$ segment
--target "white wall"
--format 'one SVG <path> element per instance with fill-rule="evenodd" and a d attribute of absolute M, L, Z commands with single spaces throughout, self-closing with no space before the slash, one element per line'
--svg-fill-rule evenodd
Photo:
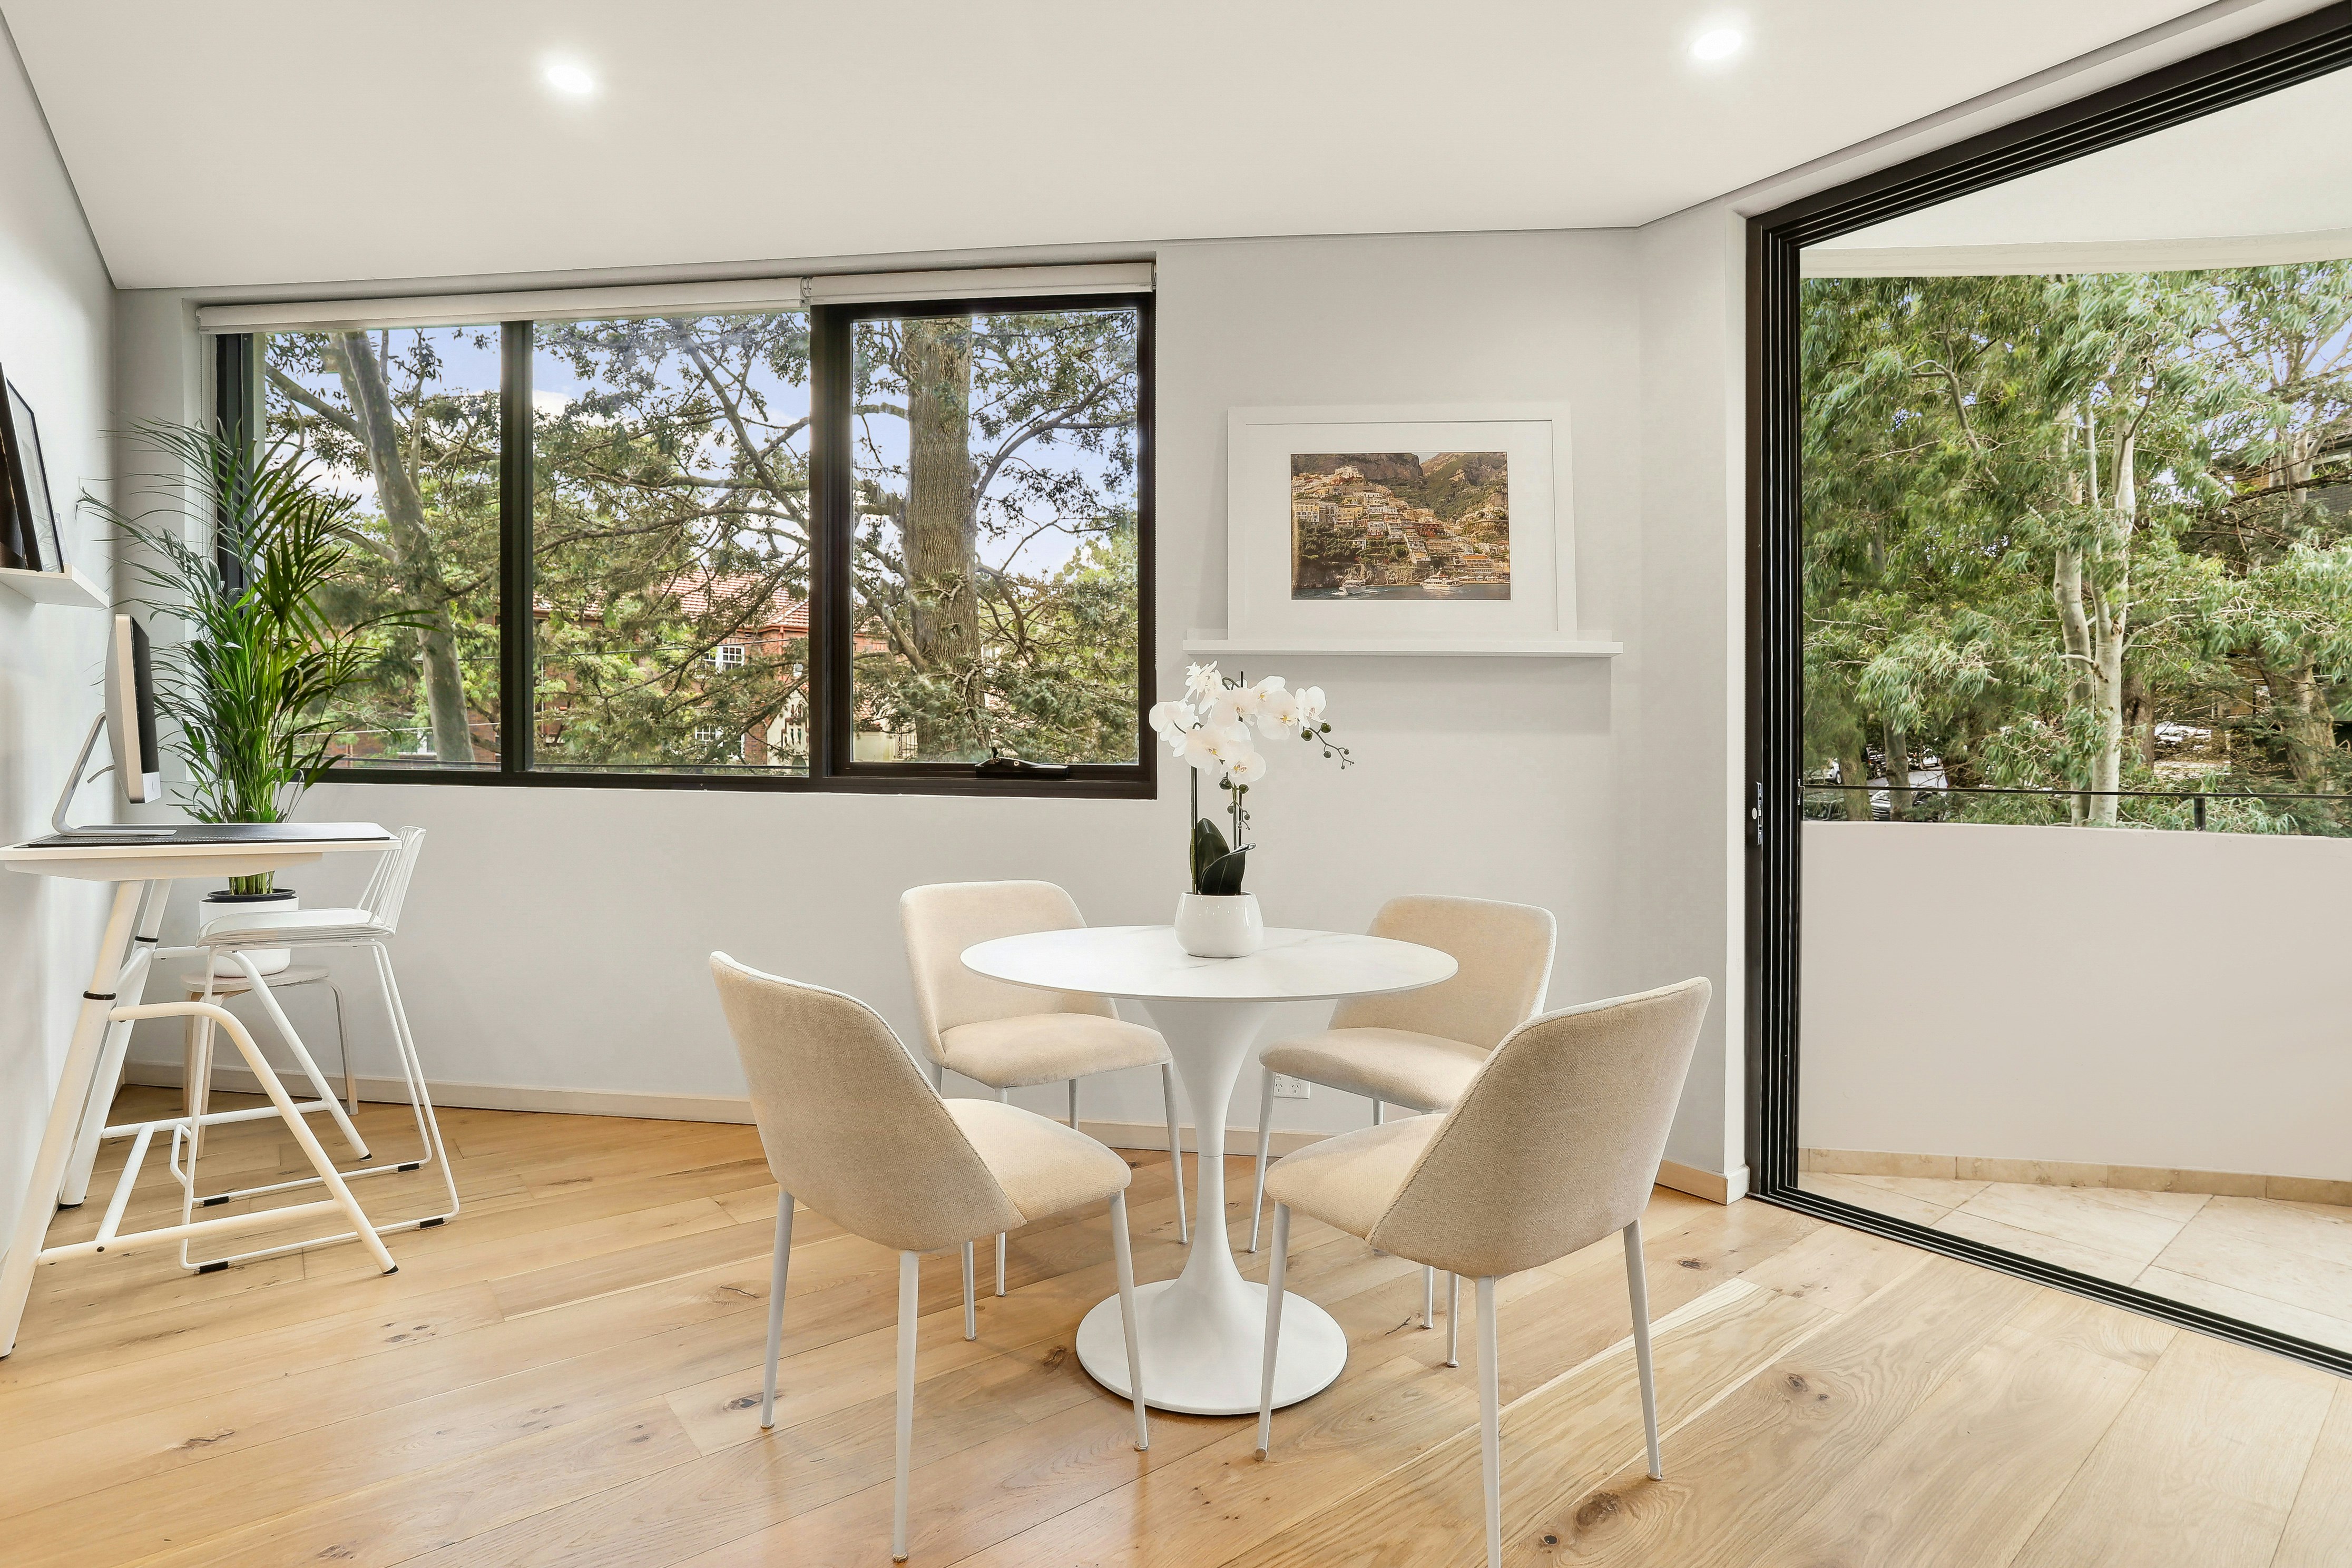
<path fill-rule="evenodd" d="M 305 816 L 420 824 L 432 830 L 398 956 L 430 1073 L 453 1082 L 731 1097 L 741 1082 L 701 961 L 710 949 L 869 997 L 903 1030 L 915 1022 L 894 916 L 898 892 L 920 880 L 1037 875 L 1064 882 L 1096 922 L 1164 921 L 1181 885 L 1184 778 L 1171 764 L 1157 802 L 986 801 L 856 795 L 346 785 L 315 791 Z M 1184 629 L 1224 625 L 1224 414 L 1237 405 L 1558 399 L 1571 405 L 1581 624 L 1626 635 L 1642 617 L 1722 619 L 1727 526 L 1719 486 L 1711 512 L 1704 485 L 1645 506 L 1644 428 L 1674 426 L 1679 465 L 1726 461 L 1726 366 L 1738 364 L 1722 217 L 1646 249 L 1670 279 L 1643 284 L 1644 242 L 1622 231 L 1168 244 L 1159 247 L 1159 666 L 1163 690 L 1181 679 Z M 1360 929 L 1383 898 L 1402 890 L 1450 891 L 1543 903 L 1562 923 L 1554 1001 L 1585 1000 L 1705 973 L 1725 983 L 1727 944 L 1721 837 L 1727 625 L 1705 625 L 1655 663 L 1650 710 L 1674 716 L 1664 761 L 1641 749 L 1629 674 L 1639 662 L 1328 658 L 1246 661 L 1250 672 L 1323 684 L 1360 764 L 1347 771 L 1286 757 L 1264 788 L 1252 881 L 1277 922 Z M 1726 1169 L 1722 1028 L 1716 1021 L 1671 1157 L 1708 1172 Z M 1158 1118 L 1155 1074 L 1090 1089 L 1087 1116 L 1150 1123 Z M 1277 1127 L 1335 1130 L 1360 1122 L 1365 1103 L 1328 1091 L 1277 1106 Z M 1653 363 L 1642 347 L 1644 310 L 1672 318 L 1695 302 L 1704 320 Z M 1675 587 L 1645 600 L 1644 530 L 1665 529 L 1681 574 Z M 1625 797 L 1662 766 L 1685 770 L 1647 826 Z M 1677 385 L 1697 376 L 1712 453 L 1692 447 Z M 348 874 L 325 868 L 289 878 L 310 898 L 328 897 Z M 176 297 L 128 295 L 148 302 L 141 331 L 163 331 Z M 1276 1027 L 1314 1027 L 1322 1010 L 1300 1007 Z M 143 1058 L 177 1051 L 160 1031 L 141 1042 Z M 1690 837 L 1692 809 L 1715 837 Z"/>
<path fill-rule="evenodd" d="M 1804 1147 L 1943 1153 L 2341 1179 L 2352 1175 L 2352 964 L 2345 958 L 2352 842 L 2325 838 L 1966 825 L 1805 824 L 1800 1139 Z"/>
<path fill-rule="evenodd" d="M 113 290 L 14 52 L 0 35 L 0 366 L 35 408 L 55 502 L 68 510 L 85 486 L 104 497 L 110 471 L 107 405 Z M 104 888 L 0 872 L 0 1211 L 13 1219 L 22 1197 L 105 910 Z M 95 610 L 37 605 L 0 588 L 0 842 L 15 842 L 46 831 L 49 810 L 100 699 L 105 618 Z M 75 563 L 102 584 L 112 576 L 111 555 L 95 523 L 70 522 L 67 547 Z M 108 792 L 93 785 L 80 812 L 85 820 L 106 820 Z"/>

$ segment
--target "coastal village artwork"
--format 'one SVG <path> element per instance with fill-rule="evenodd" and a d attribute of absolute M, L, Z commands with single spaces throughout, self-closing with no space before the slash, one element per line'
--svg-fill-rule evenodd
<path fill-rule="evenodd" d="M 1290 458 L 1293 599 L 1432 599 L 1507 600 L 1511 597 L 1507 454 L 1497 452 L 1295 454 Z"/>

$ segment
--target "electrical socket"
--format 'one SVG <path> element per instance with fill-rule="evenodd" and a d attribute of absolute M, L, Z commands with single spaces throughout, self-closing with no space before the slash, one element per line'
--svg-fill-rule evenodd
<path fill-rule="evenodd" d="M 1311 1086 L 1307 1080 L 1286 1075 L 1276 1074 L 1274 1078 L 1274 1097 L 1277 1099 L 1306 1100 L 1310 1099 Z"/>

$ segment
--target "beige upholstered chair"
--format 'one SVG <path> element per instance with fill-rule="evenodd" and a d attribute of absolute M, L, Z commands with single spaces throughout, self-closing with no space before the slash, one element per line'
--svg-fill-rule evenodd
<path fill-rule="evenodd" d="M 986 978 L 964 967 L 960 954 L 975 943 L 1007 936 L 1084 927 L 1085 921 L 1066 889 L 1046 881 L 1004 881 L 940 884 L 913 888 L 901 895 L 901 921 L 926 1051 L 932 1062 L 997 1090 L 1000 1102 L 1008 1100 L 1011 1089 L 1068 1080 L 1068 1126 L 1078 1128 L 1078 1078 L 1102 1072 L 1156 1065 L 1160 1068 L 1171 1160 L 1177 1193 L 1181 1241 L 1190 1242 L 1172 1068 L 1167 1045 L 1155 1030 L 1120 1019 L 1108 999 L 1081 994 L 1055 994 Z M 996 1295 L 1005 1294 L 1005 1237 L 997 1236 Z"/>
<path fill-rule="evenodd" d="M 1137 1449 L 1149 1447 L 1125 1201 L 1130 1173 L 1124 1161 L 1099 1143 L 1024 1110 L 980 1100 L 942 1100 L 889 1026 L 864 1004 L 838 993 L 760 973 L 714 952 L 712 971 L 745 1070 L 763 1149 L 780 1188 L 761 1423 L 772 1428 L 795 1198 L 849 1231 L 899 1252 L 896 1463 L 892 1550 L 894 1561 L 905 1560 L 920 1252 L 961 1247 L 966 1339 L 976 1338 L 972 1242 L 978 1237 L 1108 1199 L 1128 1356 L 1137 1371 L 1134 1399 Z"/>
<path fill-rule="evenodd" d="M 1258 1451 L 1270 1447 L 1274 1354 L 1278 1340 L 1290 1216 L 1294 1208 L 1402 1258 L 1476 1279 L 1484 1479 L 1489 1565 L 1500 1568 L 1499 1413 L 1495 1288 L 1497 1278 L 1545 1264 L 1620 1230 L 1623 1236 L 1650 1475 L 1662 1476 L 1640 1227 L 1710 994 L 1709 982 L 1698 978 L 1662 989 L 1549 1013 L 1517 1028 L 1477 1070 L 1452 1111 L 1358 1131 L 1303 1148 L 1276 1163 L 1266 1183 L 1275 1208 Z"/>
<path fill-rule="evenodd" d="M 1263 1080 L 1250 1250 L 1258 1250 L 1270 1142 L 1275 1075 L 1292 1077 L 1371 1099 L 1374 1126 L 1382 1125 L 1387 1103 L 1423 1112 L 1450 1110 L 1491 1052 L 1512 1030 L 1541 1009 L 1555 954 L 1556 923 L 1549 910 L 1535 907 L 1468 898 L 1423 895 L 1392 898 L 1375 914 L 1369 934 L 1436 948 L 1454 957 L 1459 967 L 1453 979 L 1421 990 L 1342 1000 L 1323 1033 L 1278 1042 L 1261 1051 Z M 1424 1271 L 1423 1327 L 1433 1326 L 1434 1270 Z M 1449 1281 L 1448 1314 L 1458 1302 L 1458 1281 Z"/>

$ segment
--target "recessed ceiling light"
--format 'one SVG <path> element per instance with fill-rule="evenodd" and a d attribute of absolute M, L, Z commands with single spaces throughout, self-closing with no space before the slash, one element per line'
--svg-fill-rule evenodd
<path fill-rule="evenodd" d="M 567 96 L 581 97 L 589 96 L 596 90 L 596 79 L 583 66 L 568 61 L 550 63 L 544 69 L 543 78 L 550 88 Z"/>
<path fill-rule="evenodd" d="M 1691 45 L 1691 54 L 1701 61 L 1717 61 L 1726 58 L 1738 52 L 1744 44 L 1743 35 L 1736 28 L 1723 27 L 1711 30 L 1699 36 Z"/>

